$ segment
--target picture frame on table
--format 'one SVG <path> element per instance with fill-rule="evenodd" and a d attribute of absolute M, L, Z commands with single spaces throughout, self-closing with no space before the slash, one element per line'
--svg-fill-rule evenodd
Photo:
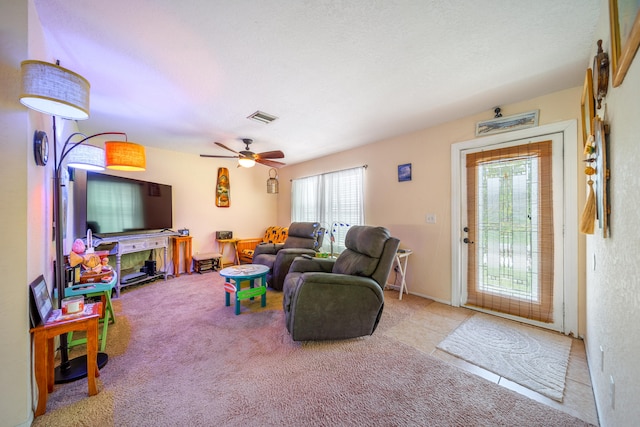
<path fill-rule="evenodd" d="M 611 37 L 611 59 L 613 79 L 613 87 L 617 87 L 621 85 L 638 49 L 640 42 L 640 3 L 636 0 L 609 0 L 610 27 Z"/>
<path fill-rule="evenodd" d="M 412 177 L 412 166 L 411 162 L 406 164 L 398 165 L 398 182 L 400 182 L 411 181 Z"/>
<path fill-rule="evenodd" d="M 53 309 L 52 301 L 49 294 L 46 282 L 42 274 L 29 285 L 31 294 L 30 303 L 30 318 L 32 327 L 35 327 L 46 322 L 52 313 Z"/>
<path fill-rule="evenodd" d="M 583 147 L 588 139 L 588 138 L 592 133 L 592 123 L 595 115 L 593 89 L 592 70 L 587 68 L 581 101 L 582 132 L 583 136 Z"/>
<path fill-rule="evenodd" d="M 534 110 L 532 111 L 505 117 L 493 118 L 489 120 L 478 122 L 476 125 L 476 136 L 482 136 L 511 131 L 538 126 L 539 110 Z"/>

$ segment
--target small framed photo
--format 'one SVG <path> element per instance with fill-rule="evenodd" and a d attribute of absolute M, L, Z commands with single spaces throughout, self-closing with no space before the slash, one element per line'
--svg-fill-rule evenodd
<path fill-rule="evenodd" d="M 412 177 L 412 166 L 411 162 L 406 164 L 398 165 L 398 181 L 401 182 L 407 181 L 411 181 Z"/>
<path fill-rule="evenodd" d="M 51 299 L 49 295 L 48 289 L 43 275 L 41 275 L 30 284 L 31 295 L 30 302 L 30 314 L 32 326 L 35 327 L 47 321 L 53 310 Z"/>

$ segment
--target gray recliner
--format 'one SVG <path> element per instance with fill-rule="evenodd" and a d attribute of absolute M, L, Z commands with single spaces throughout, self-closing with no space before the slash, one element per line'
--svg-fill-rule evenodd
<path fill-rule="evenodd" d="M 269 271 L 267 274 L 267 282 L 270 287 L 276 290 L 282 290 L 283 282 L 291 264 L 296 257 L 306 254 L 314 256 L 321 246 L 325 230 L 316 222 L 294 222 L 289 226 L 287 238 L 283 244 L 263 243 L 256 246 L 253 256 L 252 264 L 260 264 L 269 267 Z"/>
<path fill-rule="evenodd" d="M 283 300 L 286 326 L 294 341 L 313 340 L 329 340 L 353 338 L 372 334 L 375 330 L 382 314 L 384 303 L 383 290 L 399 245 L 399 240 L 390 236 L 389 231 L 383 227 L 353 226 L 348 232 L 345 239 L 346 248 L 337 259 L 329 259 L 306 257 L 299 257 L 294 260 L 284 281 Z"/>

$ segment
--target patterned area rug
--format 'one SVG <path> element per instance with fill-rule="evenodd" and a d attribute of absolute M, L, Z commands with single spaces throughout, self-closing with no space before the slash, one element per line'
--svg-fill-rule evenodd
<path fill-rule="evenodd" d="M 487 315 L 478 313 L 463 323 L 439 344 L 438 348 L 555 400 L 562 402 L 569 356 L 571 347 L 571 339 L 561 334 Z"/>

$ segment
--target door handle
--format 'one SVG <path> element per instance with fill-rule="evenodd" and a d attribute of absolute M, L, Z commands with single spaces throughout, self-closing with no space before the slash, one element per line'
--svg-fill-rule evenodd
<path fill-rule="evenodd" d="M 463 230 L 465 232 L 469 232 L 469 227 L 464 227 Z"/>
<path fill-rule="evenodd" d="M 474 242 L 469 240 L 466 236 L 463 240 L 464 243 L 469 244 L 474 244 Z"/>

